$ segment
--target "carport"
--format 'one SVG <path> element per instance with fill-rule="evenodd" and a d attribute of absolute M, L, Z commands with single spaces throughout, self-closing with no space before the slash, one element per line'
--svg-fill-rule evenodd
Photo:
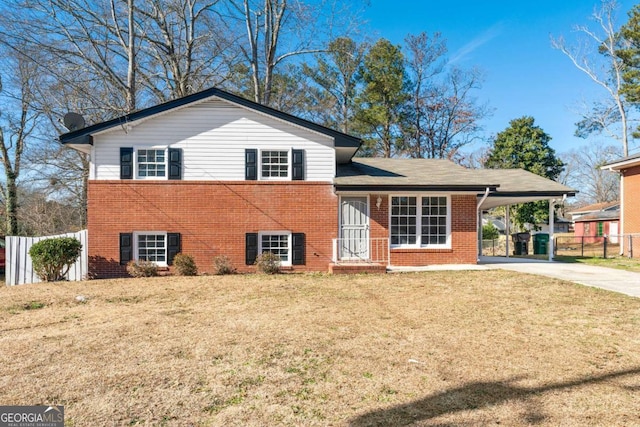
<path fill-rule="evenodd" d="M 510 236 L 509 226 L 510 222 L 508 207 L 512 205 L 542 200 L 549 200 L 549 239 L 550 243 L 548 260 L 553 261 L 554 245 L 554 214 L 556 203 L 563 201 L 568 197 L 575 197 L 576 191 L 559 183 L 521 169 L 477 169 L 479 181 L 486 180 L 500 183 L 496 189 L 492 191 L 488 190 L 478 196 L 478 216 L 477 220 L 478 226 L 478 257 L 482 256 L 482 211 L 506 205 L 506 226 L 505 235 Z M 506 257 L 509 258 L 509 237 L 506 241 Z"/>

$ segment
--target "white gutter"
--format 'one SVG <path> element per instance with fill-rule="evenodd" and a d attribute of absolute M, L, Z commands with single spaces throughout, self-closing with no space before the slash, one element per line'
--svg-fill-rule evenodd
<path fill-rule="evenodd" d="M 477 204 L 476 216 L 477 220 L 477 229 L 478 245 L 478 249 L 477 260 L 479 261 L 482 254 L 482 224 L 481 209 L 480 211 L 481 206 L 487 198 L 490 191 L 490 187 L 486 187 L 484 194 L 481 200 Z"/>

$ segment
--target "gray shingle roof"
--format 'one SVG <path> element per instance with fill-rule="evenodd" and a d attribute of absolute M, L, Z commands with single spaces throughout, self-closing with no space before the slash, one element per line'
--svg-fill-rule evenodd
<path fill-rule="evenodd" d="M 575 190 L 556 182 L 521 169 L 468 169 L 447 160 L 435 159 L 397 159 L 375 158 L 355 158 L 350 164 L 339 165 L 334 183 L 337 191 L 440 191 L 447 192 L 460 191 L 475 192 L 481 195 L 490 187 L 489 196 L 482 205 L 483 209 L 509 204 L 522 203 L 532 201 L 575 195 Z"/>
<path fill-rule="evenodd" d="M 439 159 L 399 159 L 377 158 L 355 158 L 350 164 L 339 165 L 334 183 L 338 187 L 348 186 L 379 187 L 387 186 L 392 187 L 443 187 L 443 189 L 467 189 L 473 191 L 477 189 L 483 190 L 487 187 L 497 187 L 498 183 L 493 177 L 482 177 L 474 171 L 455 164 L 451 161 Z"/>

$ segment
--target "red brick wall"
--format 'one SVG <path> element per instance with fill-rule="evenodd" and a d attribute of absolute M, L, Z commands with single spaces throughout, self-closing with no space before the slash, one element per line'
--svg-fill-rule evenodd
<path fill-rule="evenodd" d="M 400 266 L 421 266 L 435 264 L 477 264 L 477 244 L 476 209 L 477 197 L 473 195 L 451 195 L 451 218 L 452 245 L 451 249 L 391 249 L 391 265 Z M 389 237 L 388 229 L 389 225 L 389 195 L 381 195 L 382 203 L 379 209 L 375 206 L 378 195 L 374 193 L 371 197 L 370 237 Z"/>
<path fill-rule="evenodd" d="M 623 219 L 624 222 L 623 229 L 624 234 L 640 233 L 640 166 L 636 166 L 623 171 L 624 182 L 623 187 L 624 194 Z M 631 249 L 634 258 L 640 257 L 640 237 L 633 236 L 631 241 L 627 238 L 624 243 L 624 251 L 625 255 L 629 256 L 629 249 Z"/>
<path fill-rule="evenodd" d="M 623 172 L 624 182 L 624 234 L 636 233 L 640 233 L 640 165 L 632 168 L 628 169 Z"/>
<path fill-rule="evenodd" d="M 185 181 L 181 182 L 89 181 L 88 217 L 90 270 L 95 277 L 112 277 L 124 274 L 124 267 L 119 265 L 119 233 L 139 231 L 161 231 L 182 233 L 182 252 L 194 256 L 200 272 L 212 272 L 212 258 L 217 255 L 227 255 L 239 271 L 254 271 L 255 267 L 245 265 L 245 233 L 263 231 L 288 231 L 306 233 L 306 265 L 293 267 L 302 270 L 326 271 L 332 256 L 332 240 L 337 234 L 338 202 L 330 183 L 310 182 L 221 182 Z"/>

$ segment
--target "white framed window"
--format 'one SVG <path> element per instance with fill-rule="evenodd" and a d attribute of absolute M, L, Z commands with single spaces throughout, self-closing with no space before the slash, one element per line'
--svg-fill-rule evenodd
<path fill-rule="evenodd" d="M 135 245 L 134 249 L 135 259 L 140 260 L 151 261 L 160 266 L 167 266 L 167 233 L 163 232 L 138 232 L 134 234 L 134 241 Z"/>
<path fill-rule="evenodd" d="M 136 161 L 137 177 L 141 179 L 154 178 L 165 178 L 167 169 L 166 160 L 166 149 L 138 149 L 136 153 Z"/>
<path fill-rule="evenodd" d="M 258 253 L 271 252 L 279 257 L 283 266 L 292 266 L 291 255 L 291 233 L 286 231 L 269 231 L 267 232 L 260 232 L 258 242 L 259 244 Z"/>
<path fill-rule="evenodd" d="M 260 153 L 260 166 L 261 174 L 260 172 L 261 179 L 287 179 L 290 175 L 290 150 L 262 150 Z"/>
<path fill-rule="evenodd" d="M 450 196 L 390 196 L 390 242 L 392 247 L 451 248 L 450 233 Z"/>

